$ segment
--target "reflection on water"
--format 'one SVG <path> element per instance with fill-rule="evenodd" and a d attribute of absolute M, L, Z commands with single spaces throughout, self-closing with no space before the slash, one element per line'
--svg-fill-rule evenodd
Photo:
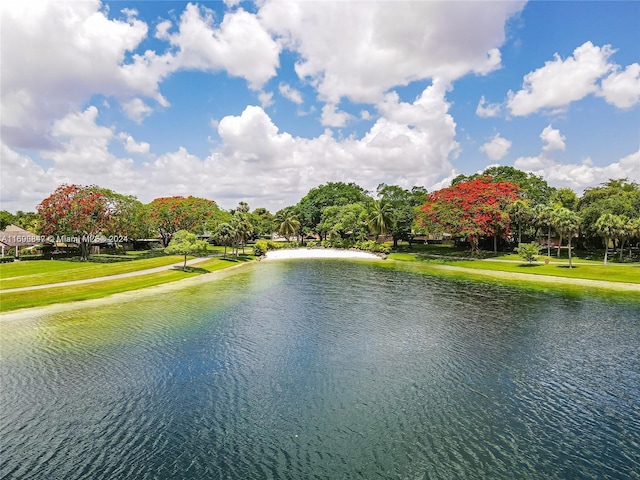
<path fill-rule="evenodd" d="M 265 478 L 304 479 L 615 478 L 640 478 L 640 315 L 636 307 L 414 275 L 366 265 L 331 261 L 262 262 L 224 280 L 133 302 L 3 324 L 1 328 L 0 478 L 24 479 L 260 479 Z"/>

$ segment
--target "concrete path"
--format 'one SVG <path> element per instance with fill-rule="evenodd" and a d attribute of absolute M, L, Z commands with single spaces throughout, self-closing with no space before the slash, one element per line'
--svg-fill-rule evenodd
<path fill-rule="evenodd" d="M 0 294 L 44 289 L 94 283 L 132 277 L 151 274 L 158 273 L 178 267 L 183 267 L 184 261 L 176 263 L 154 268 L 125 273 L 98 277 L 73 281 L 64 282 L 8 289 L 1 289 Z M 187 261 L 188 266 L 205 260 L 213 257 L 199 257 Z"/>

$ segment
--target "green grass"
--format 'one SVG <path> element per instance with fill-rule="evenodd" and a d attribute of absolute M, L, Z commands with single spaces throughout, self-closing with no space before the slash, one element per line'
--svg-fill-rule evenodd
<path fill-rule="evenodd" d="M 208 259 L 187 267 L 187 272 L 177 269 L 173 269 L 162 272 L 114 280 L 108 280 L 101 282 L 64 287 L 58 287 L 20 292 L 0 294 L 0 312 L 6 312 L 23 308 L 29 308 L 105 297 L 117 293 L 136 290 L 180 280 L 220 270 L 251 261 L 254 257 L 246 256 L 236 259 Z"/>
<path fill-rule="evenodd" d="M 568 260 L 558 264 L 545 265 L 543 261 L 532 265 L 527 264 L 516 255 L 506 255 L 499 258 L 505 260 L 517 260 L 517 262 L 505 261 L 501 262 L 486 260 L 469 260 L 453 258 L 436 258 L 418 254 L 404 253 L 393 253 L 388 257 L 392 260 L 408 262 L 416 262 L 437 265 L 448 265 L 473 269 L 495 271 L 522 273 L 537 275 L 616 282 L 623 282 L 640 284 L 640 264 L 617 265 L 613 264 L 605 266 L 600 262 L 579 262 L 587 264 L 574 265 L 574 268 L 568 268 Z"/>
<path fill-rule="evenodd" d="M 45 260 L 18 262 L 6 264 L 0 264 L 0 289 L 8 289 L 49 284 L 70 281 L 81 280 L 142 270 L 170 265 L 184 260 L 184 256 L 164 256 L 160 257 L 108 264 L 87 262 L 73 262 L 61 260 Z"/>

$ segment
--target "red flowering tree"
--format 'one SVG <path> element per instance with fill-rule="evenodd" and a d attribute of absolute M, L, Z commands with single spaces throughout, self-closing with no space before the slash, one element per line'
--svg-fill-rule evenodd
<path fill-rule="evenodd" d="M 214 201 L 191 196 L 187 197 L 175 196 L 157 198 L 148 205 L 148 211 L 151 222 L 154 227 L 162 237 L 163 246 L 167 247 L 174 233 L 180 230 L 186 230 L 193 233 L 202 233 L 208 220 L 219 212 L 219 208 Z"/>
<path fill-rule="evenodd" d="M 37 206 L 38 213 L 41 219 L 40 233 L 44 235 L 53 235 L 57 237 L 70 237 L 69 242 L 78 243 L 80 247 L 82 260 L 87 261 L 91 242 L 99 235 L 123 235 L 127 233 L 122 231 L 123 219 L 128 218 L 128 213 L 137 201 L 134 197 L 128 197 L 94 185 L 90 186 L 71 185 L 63 184 Z"/>
<path fill-rule="evenodd" d="M 518 198 L 518 186 L 509 182 L 493 182 L 490 177 L 485 176 L 436 191 L 428 196 L 428 201 L 421 209 L 420 219 L 424 226 L 435 227 L 456 237 L 466 238 L 470 242 L 473 252 L 477 252 L 480 238 L 484 236 L 494 236 L 494 252 L 497 252 L 497 238 L 508 235 L 511 221 L 506 208 Z"/>

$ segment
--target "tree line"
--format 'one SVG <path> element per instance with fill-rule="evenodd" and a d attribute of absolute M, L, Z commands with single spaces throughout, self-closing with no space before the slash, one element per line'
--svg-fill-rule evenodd
<path fill-rule="evenodd" d="M 208 237 L 220 245 L 232 248 L 235 254 L 251 240 L 277 233 L 286 239 L 321 241 L 328 245 L 347 247 L 371 238 L 391 238 L 395 247 L 401 240 L 410 243 L 419 235 L 450 235 L 456 242 L 466 242 L 474 253 L 481 248 L 497 250 L 507 245 L 514 246 L 525 241 L 539 240 L 546 245 L 548 255 L 565 242 L 570 256 L 574 237 L 582 248 L 605 248 L 605 263 L 610 245 L 615 247 L 622 258 L 626 246 L 631 257 L 631 247 L 640 240 L 640 186 L 626 179 L 611 180 L 599 186 L 587 189 L 580 198 L 569 188 L 552 188 L 541 177 L 509 167 L 490 167 L 480 174 L 455 177 L 451 186 L 431 193 L 421 186 L 406 189 L 396 185 L 380 184 L 374 192 L 368 192 L 355 183 L 331 182 L 312 188 L 297 204 L 288 206 L 273 214 L 263 207 L 252 210 L 243 201 L 233 210 L 222 210 L 215 201 L 192 196 L 160 197 L 145 205 L 135 197 L 125 195 L 97 186 L 61 185 L 38 205 L 36 213 L 18 212 L 14 215 L 6 211 L 0 212 L 0 228 L 13 223 L 41 235 L 69 235 L 83 238 L 100 235 L 126 236 L 130 239 L 159 239 L 167 248 L 176 232 L 185 231 L 201 237 Z M 88 258 L 88 242 L 80 245 L 82 258 Z"/>

